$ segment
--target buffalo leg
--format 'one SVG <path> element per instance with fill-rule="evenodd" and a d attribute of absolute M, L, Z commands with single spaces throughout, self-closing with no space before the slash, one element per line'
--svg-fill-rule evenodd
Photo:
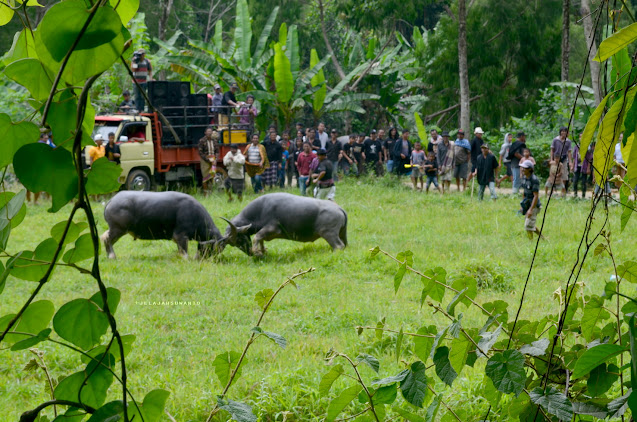
<path fill-rule="evenodd" d="M 337 231 L 332 231 L 322 236 L 328 243 L 332 248 L 334 250 L 339 249 L 343 249 L 346 247 L 345 246 L 344 242 L 340 239 L 339 234 Z"/>
<path fill-rule="evenodd" d="M 115 259 L 116 257 L 114 251 L 113 246 L 125 233 L 114 230 L 110 230 L 105 231 L 101 237 L 102 242 L 103 242 L 109 259 Z"/>
<path fill-rule="evenodd" d="M 253 239 L 253 253 L 256 255 L 261 255 L 265 253 L 264 241 L 268 241 L 280 236 L 280 229 L 276 226 L 269 225 L 264 227 L 256 233 Z"/>
<path fill-rule="evenodd" d="M 189 240 L 187 236 L 182 234 L 173 234 L 173 239 L 176 243 L 177 244 L 179 253 L 181 254 L 183 258 L 187 258 L 188 256 L 188 240 Z"/>

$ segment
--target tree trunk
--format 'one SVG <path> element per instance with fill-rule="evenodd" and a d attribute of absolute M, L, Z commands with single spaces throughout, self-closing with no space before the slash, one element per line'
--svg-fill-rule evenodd
<path fill-rule="evenodd" d="M 581 0 L 581 12 L 584 17 L 583 19 L 583 23 L 587 44 L 586 46 L 589 51 L 589 64 L 591 73 L 592 85 L 594 92 L 596 106 L 602 101 L 602 93 L 600 87 L 600 63 L 593 60 L 597 53 L 597 49 L 593 27 L 592 17 L 590 15 L 590 0 Z"/>
<path fill-rule="evenodd" d="M 159 4 L 160 10 L 160 15 L 158 23 L 158 38 L 163 41 L 165 41 L 166 37 L 167 28 L 168 20 L 170 16 L 173 4 L 173 0 L 160 0 Z"/>
<path fill-rule="evenodd" d="M 466 5 L 465 0 L 458 0 L 458 22 L 459 26 L 458 39 L 458 52 L 459 68 L 460 90 L 460 126 L 466 133 L 470 133 L 470 97 L 468 73 L 467 56 L 466 12 Z"/>
<path fill-rule="evenodd" d="M 570 0 L 563 0 L 563 18 L 562 23 L 561 64 L 561 82 L 568 82 L 569 76 L 569 60 L 570 38 Z M 566 88 L 562 87 L 562 96 L 564 101 L 566 101 Z"/>

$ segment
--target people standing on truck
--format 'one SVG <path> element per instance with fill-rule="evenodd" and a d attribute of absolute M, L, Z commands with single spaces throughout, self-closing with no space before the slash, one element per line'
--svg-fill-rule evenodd
<path fill-rule="evenodd" d="M 119 165 L 121 164 L 120 159 L 121 155 L 120 148 L 115 142 L 115 133 L 111 132 L 108 135 L 109 141 L 105 148 L 105 155 L 109 161 L 112 161 Z"/>
<path fill-rule="evenodd" d="M 219 134 L 210 126 L 205 129 L 205 136 L 200 139 L 198 145 L 198 150 L 200 157 L 200 167 L 204 192 L 209 189 L 209 184 L 216 172 L 216 163 L 217 147 L 216 143 L 219 138 Z"/>
<path fill-rule="evenodd" d="M 235 95 L 238 89 L 238 85 L 236 83 L 232 83 L 229 91 L 225 92 L 222 99 L 223 114 L 219 114 L 219 123 L 223 125 L 228 125 L 230 122 L 230 117 L 232 114 L 234 108 L 239 107 L 245 103 L 237 101 L 237 100 Z"/>
<path fill-rule="evenodd" d="M 246 147 L 243 154 L 245 155 L 246 159 L 245 166 L 246 164 L 246 171 L 249 177 L 251 177 L 251 182 L 255 193 L 259 193 L 263 190 L 261 176 L 269 164 L 265 147 L 259 143 L 259 133 L 254 133 L 251 138 L 251 144 Z"/>
<path fill-rule="evenodd" d="M 105 156 L 105 148 L 103 145 L 103 141 L 104 139 L 102 134 L 96 134 L 94 139 L 96 146 L 89 149 L 90 164 L 92 165 L 96 160 Z"/>
<path fill-rule="evenodd" d="M 152 67 L 150 61 L 145 58 L 145 50 L 142 47 L 133 53 L 131 68 L 136 82 L 134 86 L 135 104 L 138 112 L 144 112 L 145 108 L 145 100 L 140 88 L 146 91 L 147 89 L 147 82 L 152 80 Z"/>
<path fill-rule="evenodd" d="M 219 123 L 219 114 L 223 112 L 223 109 L 221 108 L 223 99 L 223 95 L 220 84 L 215 84 L 214 89 L 215 93 L 212 97 L 211 102 L 211 109 L 213 121 L 215 123 Z"/>
<path fill-rule="evenodd" d="M 246 102 L 241 105 L 238 114 L 240 118 L 239 124 L 253 127 L 254 121 L 258 114 L 258 110 L 254 104 L 255 99 L 253 95 L 247 95 Z"/>
<path fill-rule="evenodd" d="M 124 90 L 122 94 L 123 97 L 123 101 L 119 104 L 118 109 L 120 113 L 132 113 L 136 112 L 135 102 L 131 99 L 130 92 L 129 90 Z"/>
<path fill-rule="evenodd" d="M 228 177 L 225 179 L 224 183 L 228 197 L 228 202 L 233 201 L 232 193 L 234 192 L 237 196 L 239 201 L 242 201 L 242 197 L 245 185 L 244 166 L 246 160 L 244 155 L 238 150 L 238 147 L 235 143 L 230 145 L 231 150 L 227 153 L 223 159 L 223 162 L 227 170 Z"/>
<path fill-rule="evenodd" d="M 263 144 L 265 148 L 268 160 L 270 165 L 265 170 L 263 177 L 264 185 L 271 188 L 275 187 L 277 183 L 279 170 L 281 165 L 283 150 L 280 144 L 277 140 L 277 135 L 276 130 L 270 130 L 269 139 L 264 142 Z"/>

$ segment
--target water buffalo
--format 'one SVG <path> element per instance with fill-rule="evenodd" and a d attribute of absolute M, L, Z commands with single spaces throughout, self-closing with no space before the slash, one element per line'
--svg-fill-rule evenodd
<path fill-rule="evenodd" d="M 227 236 L 222 236 L 206 209 L 194 198 L 186 194 L 175 192 L 157 192 L 123 191 L 116 194 L 105 207 L 104 216 L 109 228 L 101 237 L 109 258 L 114 259 L 115 255 L 112 245 L 120 238 L 128 232 L 136 239 L 172 239 L 177 243 L 178 249 L 183 256 L 187 258 L 188 240 L 198 240 L 198 251 L 201 256 L 220 253 L 230 241 L 237 241 Z M 231 230 L 231 236 L 236 236 L 239 232 Z"/>
<path fill-rule="evenodd" d="M 321 237 L 325 239 L 333 249 L 344 249 L 347 245 L 347 214 L 341 207 L 330 201 L 303 197 L 285 193 L 274 193 L 261 196 L 250 203 L 236 216 L 229 223 L 225 236 L 229 239 L 228 244 L 233 245 L 249 255 L 262 255 L 265 251 L 263 242 L 278 238 L 306 242 L 312 242 Z M 255 234 L 253 241 L 249 238 Z"/>

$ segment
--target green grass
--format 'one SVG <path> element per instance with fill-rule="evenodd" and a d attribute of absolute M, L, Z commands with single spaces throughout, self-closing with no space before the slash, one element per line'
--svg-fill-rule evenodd
<path fill-rule="evenodd" d="M 121 333 L 137 335 L 128 363 L 130 388 L 140 398 L 153 388 L 164 388 L 172 392 L 166 409 L 179 421 L 204 420 L 221 390 L 212 365 L 215 355 L 225 351 L 241 351 L 259 314 L 253 295 L 265 288 L 275 289 L 288 275 L 313 266 L 316 271 L 298 280 L 299 289 L 284 289 L 265 318 L 262 328 L 283 335 L 289 342 L 285 350 L 261 338 L 250 351 L 241 379 L 231 388 L 229 398 L 249 402 L 263 420 L 283 420 L 282 412 L 292 412 L 288 420 L 322 420 L 330 399 L 318 396 L 317 388 L 321 375 L 329 370 L 323 358 L 330 348 L 355 356 L 363 350 L 381 359 L 381 376 L 393 375 L 402 368 L 385 342 L 375 343 L 370 332 L 358 337 L 355 325 L 372 325 L 385 316 L 388 327 L 413 332 L 423 325 L 445 326 L 449 322 L 419 304 L 421 280 L 408 274 L 396 295 L 392 283 L 396 265 L 383 255 L 370 260 L 368 250 L 376 245 L 393 254 L 410 249 L 414 254 L 414 267 L 423 270 L 441 265 L 452 275 L 485 268 L 504 277 L 503 284 L 479 291 L 477 301 L 481 303 L 496 299 L 509 301 L 509 316 L 513 319 L 535 245 L 523 232 L 523 218 L 515 215 L 519 200 L 507 197 L 480 203 L 466 194 L 424 195 L 386 181 L 373 185 L 365 181 L 341 183 L 337 189 L 337 201 L 348 213 L 348 249 L 333 253 L 323 240 L 308 244 L 277 240 L 267 244 L 267 257 L 257 260 L 229 247 L 218 260 L 184 260 L 178 255 L 175 243 L 168 241 L 135 241 L 127 235 L 114 246 L 119 259 L 109 262 L 101 252 L 101 266 L 104 282 L 123 292 L 116 316 Z M 540 244 L 521 319 L 531 319 L 559 311 L 552 292 L 564 285 L 574 263 L 575 255 L 590 202 L 552 200 L 544 230 L 549 240 Z M 22 368 L 32 357 L 31 353 L 0 350 L 0 409 L 4 420 L 17 420 L 21 413 L 47 399 L 42 373 L 22 372 Z M 30 207 L 25 221 L 12 234 L 9 251 L 32 249 L 48 235 L 49 228 L 69 214 L 70 206 L 56 215 L 47 213 L 45 205 Z M 57 309 L 68 300 L 92 295 L 98 290 L 90 278 L 67 268 L 58 268 L 38 298 L 52 300 Z M 465 368 L 451 390 L 437 383 L 437 388 L 455 408 L 474 414 L 487 408 L 486 401 L 475 397 L 482 383 L 482 370 Z M 637 242 L 635 222 L 631 220 L 625 232 L 619 235 L 619 206 L 610 208 L 617 263 L 634 258 Z M 585 293 L 600 293 L 613 268 L 609 257 L 589 257 L 581 277 Z M 54 377 L 70 374 L 81 367 L 78 357 L 50 343 L 38 344 Z M 10 277 L 0 300 L 0 316 L 16 311 L 36 285 Z M 223 232 L 226 224 L 217 216 L 233 217 L 245 204 L 227 203 L 221 194 L 200 199 Z M 460 304 L 457 310 L 465 313 L 464 327 L 481 326 L 485 318 Z M 101 234 L 106 228 L 100 203 L 93 205 Z M 195 302 L 179 306 L 145 304 L 146 302 Z M 362 374 L 370 381 L 375 374 L 365 368 Z M 113 399 L 121 397 L 118 388 L 112 387 Z M 190 244 L 191 255 L 196 251 L 194 242 Z M 412 347 L 407 339 L 407 355 Z"/>

